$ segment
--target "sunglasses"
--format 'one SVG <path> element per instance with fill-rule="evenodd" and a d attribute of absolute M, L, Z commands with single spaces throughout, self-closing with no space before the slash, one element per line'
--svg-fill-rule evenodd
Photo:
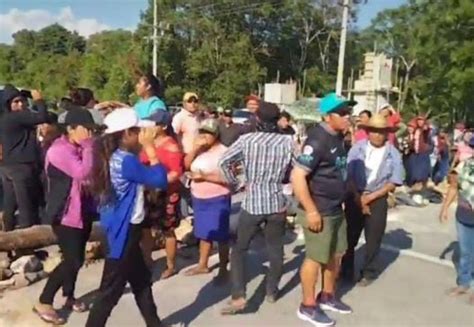
<path fill-rule="evenodd" d="M 13 103 L 26 103 L 27 102 L 26 99 L 16 99 L 11 102 Z"/>
<path fill-rule="evenodd" d="M 192 97 L 188 99 L 187 102 L 188 103 L 199 103 L 199 100 L 197 98 L 193 97 Z"/>

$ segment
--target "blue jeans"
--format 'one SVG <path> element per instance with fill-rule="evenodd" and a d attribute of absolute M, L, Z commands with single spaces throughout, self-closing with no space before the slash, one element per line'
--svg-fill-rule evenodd
<path fill-rule="evenodd" d="M 460 250 L 460 256 L 458 270 L 457 284 L 460 286 L 474 289 L 474 281 L 473 277 L 474 271 L 474 227 L 463 224 L 456 220 L 456 225 Z"/>

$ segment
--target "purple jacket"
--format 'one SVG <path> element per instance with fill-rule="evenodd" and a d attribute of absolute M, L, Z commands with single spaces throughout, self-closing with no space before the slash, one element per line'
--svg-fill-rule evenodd
<path fill-rule="evenodd" d="M 93 161 L 93 142 L 91 139 L 81 142 L 80 146 L 73 145 L 64 135 L 53 142 L 46 155 L 45 166 L 48 184 L 48 201 L 46 210 L 46 214 L 53 223 L 59 223 L 65 226 L 82 229 L 84 226 L 83 218 L 85 214 L 83 211 L 87 208 L 88 204 L 83 203 L 86 198 L 83 195 L 82 189 L 92 169 Z"/>

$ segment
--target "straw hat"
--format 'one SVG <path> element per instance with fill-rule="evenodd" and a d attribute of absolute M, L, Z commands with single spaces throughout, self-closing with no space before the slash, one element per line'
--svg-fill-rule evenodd
<path fill-rule="evenodd" d="M 388 132 L 393 132 L 397 130 L 397 128 L 395 127 L 389 126 L 387 119 L 382 115 L 377 113 L 372 116 L 367 124 L 364 124 L 360 125 L 361 128 L 368 129 L 382 130 Z"/>

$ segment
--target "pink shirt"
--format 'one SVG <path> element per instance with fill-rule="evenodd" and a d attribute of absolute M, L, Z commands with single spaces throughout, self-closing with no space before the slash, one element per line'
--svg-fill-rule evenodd
<path fill-rule="evenodd" d="M 356 142 L 358 142 L 362 140 L 367 140 L 368 138 L 368 134 L 365 129 L 359 128 L 354 134 L 354 135 Z"/>
<path fill-rule="evenodd" d="M 179 140 L 185 154 L 186 154 L 192 151 L 195 137 L 198 135 L 199 126 L 199 122 L 197 114 L 191 113 L 183 108 L 180 112 L 175 115 L 172 122 L 172 126 Z"/>
<path fill-rule="evenodd" d="M 196 157 L 191 166 L 191 171 L 196 173 L 200 171 L 204 173 L 220 174 L 220 171 L 218 167 L 218 162 L 228 148 L 221 144 L 203 153 Z M 191 182 L 191 192 L 194 197 L 201 199 L 207 199 L 229 194 L 230 192 L 229 188 L 220 184 L 208 182 Z"/>
<path fill-rule="evenodd" d="M 53 166 L 68 176 L 71 182 L 68 199 L 65 205 L 63 217 L 61 217 L 61 224 L 69 227 L 83 229 L 83 216 L 86 215 L 82 211 L 85 206 L 83 194 L 83 187 L 92 170 L 93 164 L 93 140 L 89 139 L 82 141 L 80 146 L 73 145 L 65 136 L 63 136 L 55 140 L 47 152 L 45 160 L 45 167 L 48 178 L 48 183 L 58 182 L 55 180 L 51 180 L 49 174 L 49 165 Z"/>
<path fill-rule="evenodd" d="M 460 142 L 457 148 L 457 155 L 460 161 L 461 162 L 462 162 L 470 158 L 474 155 L 474 151 L 469 145 L 464 142 Z"/>

